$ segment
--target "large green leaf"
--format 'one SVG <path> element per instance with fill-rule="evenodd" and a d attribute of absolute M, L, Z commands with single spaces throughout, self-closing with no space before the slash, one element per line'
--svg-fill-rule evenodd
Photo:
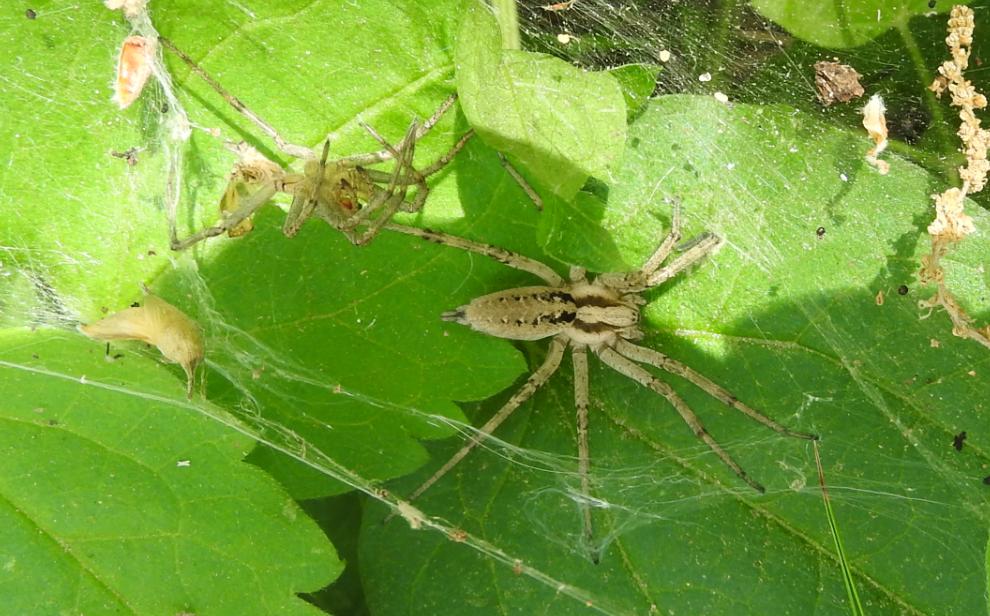
<path fill-rule="evenodd" d="M 927 293 L 915 283 L 916 258 L 928 248 L 925 232 L 935 180 L 921 170 L 895 158 L 890 175 L 880 176 L 862 160 L 865 137 L 827 128 L 787 107 L 726 106 L 706 97 L 665 97 L 632 125 L 623 168 L 608 180 L 612 188 L 602 223 L 617 238 L 630 263 L 641 262 L 669 225 L 667 197 L 683 200 L 687 238 L 705 228 L 726 237 L 726 246 L 683 279 L 654 294 L 646 312 L 650 333 L 645 343 L 689 364 L 786 425 L 820 434 L 826 476 L 856 583 L 870 613 L 972 614 L 985 610 L 986 475 L 988 421 L 985 349 L 951 336 L 942 315 L 920 321 L 916 301 Z M 846 596 L 816 484 L 811 444 L 773 434 L 675 377 L 667 377 L 743 467 L 769 487 L 764 497 L 750 490 L 701 445 L 665 400 L 592 360 L 592 475 L 600 565 L 592 563 L 581 537 L 570 365 L 501 428 L 489 451 L 479 450 L 422 498 L 420 508 L 494 544 L 567 588 L 568 592 L 513 572 L 436 535 L 410 532 L 405 526 L 366 522 L 362 566 L 375 614 L 407 613 L 407 605 L 427 605 L 432 613 L 448 613 L 467 603 L 480 613 L 586 613 L 587 606 L 570 598 L 571 590 L 605 613 L 847 613 Z M 987 260 L 988 244 L 975 237 L 953 258 L 952 269 L 967 279 L 955 283 L 973 312 L 987 313 L 990 283 L 977 265 Z M 969 436 L 961 452 L 953 449 L 953 436 L 965 429 Z M 575 263 L 596 250 L 588 246 L 570 254 Z M 480 413 L 483 418 L 506 398 L 503 394 Z M 542 345 L 533 344 L 532 366 L 540 361 Z M 509 286 L 496 276 L 487 290 Z M 990 217 L 978 214 L 977 226 L 987 228 Z M 425 474 L 396 489 L 407 492 Z M 454 445 L 436 449 L 441 460 Z"/>
<path fill-rule="evenodd" d="M 175 388 L 175 378 L 151 360 L 129 352 L 112 363 L 104 361 L 102 348 L 71 334 L 7 331 L 0 335 L 0 563 L 0 586 L 4 612 L 12 614 L 85 613 L 170 613 L 311 614 L 319 612 L 294 594 L 320 589 L 343 569 L 326 537 L 270 476 L 241 460 L 254 441 L 233 429 L 238 423 L 219 409 L 189 404 Z M 120 366 L 126 366 L 128 382 L 120 382 Z"/>
<path fill-rule="evenodd" d="M 558 58 L 542 54 L 502 49 L 502 39 L 496 19 L 482 1 L 469 2 L 458 41 L 456 56 L 458 90 L 466 117 L 481 137 L 490 144 L 519 162 L 533 176 L 536 186 L 565 200 L 571 199 L 589 176 L 602 176 L 617 162 L 625 140 L 626 110 L 622 89 L 610 73 L 583 71 Z"/>

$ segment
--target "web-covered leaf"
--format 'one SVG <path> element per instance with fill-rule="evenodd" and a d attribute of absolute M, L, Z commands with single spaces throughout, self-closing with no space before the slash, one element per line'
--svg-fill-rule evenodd
<path fill-rule="evenodd" d="M 756 0 L 751 4 L 756 10 L 785 28 L 792 34 L 821 47 L 840 48 L 856 47 L 868 42 L 891 28 L 903 27 L 912 16 L 947 12 L 952 5 L 968 3 L 943 0 L 936 2 L 923 1 L 905 2 L 898 0 L 857 0 L 850 2 L 843 0 L 831 0 L 809 3 L 786 0 Z"/>
<path fill-rule="evenodd" d="M 237 431 L 237 420 L 212 407 L 212 418 L 201 414 L 175 388 L 175 378 L 153 360 L 133 354 L 103 357 L 103 349 L 75 335 L 7 330 L 0 337 L 0 400 L 0 551 L 3 610 L 12 613 L 58 613 L 70 608 L 81 613 L 173 613 L 314 614 L 318 611 L 294 595 L 300 592 L 318 590 L 344 569 L 327 539 L 284 490 L 263 471 L 241 460 L 254 441 Z"/>
<path fill-rule="evenodd" d="M 634 263 L 641 261 L 668 226 L 666 197 L 681 198 L 688 221 L 686 237 L 707 228 L 725 237 L 727 246 L 685 278 L 650 296 L 648 345 L 684 361 L 790 427 L 820 433 L 827 480 L 861 597 L 871 613 L 970 613 L 984 609 L 983 547 L 986 539 L 986 472 L 985 353 L 977 346 L 950 336 L 938 319 L 918 320 L 914 262 L 927 245 L 924 224 L 933 178 L 911 164 L 895 160 L 890 175 L 880 176 L 862 160 L 860 135 L 831 129 L 786 107 L 725 106 L 705 97 L 664 97 L 632 124 L 624 165 L 614 176 L 603 223 Z M 561 374 L 499 430 L 498 437 L 422 498 L 421 507 L 505 549 L 523 563 L 588 593 L 590 603 L 604 613 L 847 613 L 846 597 L 818 493 L 810 444 L 774 434 L 672 376 L 665 376 L 696 410 L 709 430 L 769 491 L 765 497 L 748 490 L 690 431 L 664 400 L 604 367 L 593 370 L 591 431 L 593 506 L 601 564 L 592 564 L 581 536 L 571 380 L 566 361 Z M 402 613 L 410 601 L 443 612 L 468 602 L 482 611 L 586 613 L 587 607 L 433 535 L 415 534 L 394 526 L 381 531 L 373 518 L 366 524 L 362 564 L 375 613 Z M 975 310 L 987 312 L 988 281 L 976 275 L 965 288 Z M 975 264 L 987 260 L 987 242 L 974 242 L 970 253 L 955 258 Z M 392 567 L 384 552 L 396 550 L 416 556 Z M 970 435 L 960 452 L 953 447 L 953 436 L 965 430 Z M 440 460 L 453 449 L 436 447 Z M 939 585 L 926 582 L 937 569 Z M 532 365 L 543 351 L 534 345 Z"/>

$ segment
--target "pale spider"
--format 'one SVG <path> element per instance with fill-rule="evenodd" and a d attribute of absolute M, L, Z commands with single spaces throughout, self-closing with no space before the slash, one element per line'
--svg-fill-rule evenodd
<path fill-rule="evenodd" d="M 639 270 L 621 273 L 603 273 L 589 281 L 583 268 L 572 266 L 568 282 L 542 262 L 493 247 L 458 246 L 493 257 L 509 266 L 541 278 L 546 285 L 516 288 L 485 295 L 441 316 L 444 320 L 466 325 L 479 332 L 506 339 L 529 340 L 552 338 L 545 360 L 503 406 L 447 462 L 408 497 L 412 502 L 458 463 L 556 372 L 568 346 L 572 349 L 578 445 L 578 470 L 583 496 L 590 497 L 588 426 L 588 349 L 611 368 L 665 397 L 697 436 L 741 479 L 760 493 L 765 492 L 711 436 L 685 401 L 666 383 L 635 363 L 643 363 L 686 379 L 721 402 L 783 435 L 816 441 L 816 435 L 791 430 L 738 400 L 732 393 L 686 365 L 662 353 L 633 343 L 644 336 L 640 326 L 640 308 L 645 302 L 641 293 L 670 279 L 705 257 L 722 242 L 719 237 L 707 231 L 688 243 L 683 251 L 664 266 L 680 239 L 680 210 L 675 204 L 671 230 Z M 593 539 L 591 512 L 586 504 L 582 506 L 584 534 L 587 541 Z"/>
<path fill-rule="evenodd" d="M 393 147 L 368 125 L 361 124 L 385 149 L 328 161 L 330 141 L 325 142 L 320 157 L 308 147 L 287 143 L 275 129 L 228 92 L 186 54 L 167 39 L 159 37 L 160 43 L 179 57 L 229 104 L 271 138 L 282 153 L 305 161 L 302 173 L 290 173 L 245 144 L 231 145 L 241 159 L 235 166 L 220 205 L 221 219 L 216 225 L 202 229 L 186 238 L 179 239 L 174 213 L 170 213 L 170 242 L 173 250 L 182 250 L 205 239 L 226 233 L 232 238 L 251 231 L 251 215 L 278 193 L 289 193 L 293 198 L 281 231 L 288 237 L 293 237 L 310 217 L 318 217 L 345 234 L 353 244 L 362 245 L 373 239 L 397 211 L 415 212 L 421 209 L 429 193 L 426 178 L 444 168 L 473 135 L 473 131 L 466 132 L 449 151 L 424 170 L 416 170 L 412 164 L 416 143 L 429 131 L 456 100 L 456 95 L 450 96 L 425 123 L 412 122 L 402 141 Z M 386 172 L 364 166 L 394 160 L 394 170 Z M 406 200 L 406 193 L 414 185 L 417 192 L 410 202 Z"/>

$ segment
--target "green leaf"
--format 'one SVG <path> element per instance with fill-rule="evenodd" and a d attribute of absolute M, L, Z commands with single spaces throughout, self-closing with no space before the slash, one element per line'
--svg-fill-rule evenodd
<path fill-rule="evenodd" d="M 312 614 L 318 611 L 294 595 L 299 592 L 320 589 L 344 568 L 320 530 L 270 477 L 241 459 L 254 442 L 236 431 L 237 422 L 219 409 L 192 406 L 175 390 L 175 379 L 154 361 L 131 352 L 111 363 L 103 359 L 103 347 L 75 334 L 7 331 L 0 335 L 0 497 L 0 586 L 8 613 L 58 613 L 70 608 L 81 613 L 168 613 Z"/>
<path fill-rule="evenodd" d="M 708 97 L 663 97 L 632 125 L 623 167 L 612 177 L 603 222 L 630 263 L 641 263 L 669 228 L 669 197 L 682 200 L 688 239 L 706 228 L 726 238 L 726 246 L 687 275 L 648 295 L 646 345 L 682 361 L 789 427 L 819 433 L 826 477 L 855 584 L 869 613 L 980 613 L 985 607 L 986 486 L 981 483 L 987 462 L 986 352 L 976 344 L 952 337 L 944 314 L 921 320 L 916 301 L 931 292 L 916 285 L 917 258 L 929 247 L 925 230 L 937 181 L 918 168 L 893 156 L 891 174 L 882 177 L 862 160 L 869 143 L 865 136 L 830 128 L 790 108 L 721 104 Z M 843 577 L 820 503 L 811 444 L 772 433 L 675 376 L 662 376 L 690 403 L 712 435 L 769 491 L 762 496 L 749 489 L 700 442 L 665 401 L 592 358 L 590 435 L 596 542 L 602 562 L 593 565 L 581 536 L 580 483 L 576 473 L 573 389 L 569 361 L 533 401 L 519 410 L 478 450 L 416 502 L 422 510 L 504 550 L 505 567 L 439 535 L 412 531 L 396 521 L 382 528 L 373 517 L 365 523 L 361 561 L 369 603 L 376 614 L 405 613 L 411 603 L 444 614 L 468 603 L 477 613 L 586 613 L 590 604 L 604 613 L 849 613 Z M 987 315 L 990 281 L 973 276 L 958 292 L 971 311 Z M 950 266 L 974 270 L 988 259 L 988 242 L 974 235 Z M 435 447 L 437 462 L 393 490 L 407 494 L 461 443 Z M 512 387 L 477 413 L 476 426 L 505 401 Z M 961 452 L 952 448 L 953 436 L 965 429 L 970 436 Z M 540 363 L 545 342 L 531 344 L 531 367 Z M 977 228 L 990 227 L 990 216 L 974 210 Z M 597 250 L 589 246 L 570 255 L 574 263 Z M 495 277 L 486 291 L 509 286 Z M 527 567 L 551 579 L 534 580 Z"/>
<path fill-rule="evenodd" d="M 524 368 L 518 352 L 505 342 L 481 340 L 439 321 L 441 311 L 455 307 L 446 296 L 456 288 L 473 292 L 497 265 L 402 236 L 385 236 L 367 250 L 358 250 L 322 223 L 309 225 L 291 242 L 278 231 L 282 215 L 273 207 L 257 216 L 255 232 L 240 240 L 216 239 L 180 256 L 168 250 L 167 218 L 163 206 L 169 154 L 179 150 L 183 161 L 179 223 L 181 234 L 214 222 L 233 159 L 216 137 L 197 129 L 189 145 L 174 143 L 162 131 L 162 88 L 152 82 L 134 106 L 121 112 L 109 103 L 114 54 L 131 29 L 98 3 L 81 7 L 65 4 L 39 9 L 33 21 L 19 11 L 0 18 L 0 32 L 10 44 L 0 51 L 2 74 L 50 76 L 45 81 L 27 82 L 0 97 L 5 125 L 0 141 L 11 157 L 0 173 L 0 324 L 37 345 L 51 333 L 24 334 L 23 325 L 71 325 L 94 320 L 140 299 L 142 282 L 198 320 L 205 332 L 208 366 L 194 401 L 181 406 L 213 414 L 218 406 L 240 418 L 243 430 L 307 460 L 308 467 L 266 448 L 252 452 L 251 459 L 277 475 L 298 499 L 351 489 L 354 479 L 336 480 L 353 471 L 367 490 L 378 480 L 407 473 L 427 460 L 417 439 L 451 434 L 445 417 L 464 418 L 454 400 L 482 399 L 503 388 Z M 318 145 L 330 132 L 335 156 L 380 148 L 358 123 L 364 119 L 389 139 L 399 139 L 413 118 L 427 118 L 453 90 L 450 41 L 459 2 L 402 5 L 410 19 L 395 20 L 396 4 L 382 1 L 354 6 L 323 2 L 273 6 L 224 5 L 224 17 L 204 22 L 199 5 L 156 4 L 156 26 L 259 114 L 281 129 L 289 141 Z M 476 141 L 454 165 L 473 175 L 462 207 L 455 174 L 445 170 L 433 185 L 429 222 L 456 226 L 468 209 L 473 221 L 459 229 L 520 250 L 532 250 L 536 213 L 489 149 Z M 173 56 L 164 56 L 178 94 L 193 122 L 232 140 L 243 138 L 279 160 L 272 146 Z M 168 391 L 173 399 L 183 396 L 182 375 L 176 366 L 157 372 L 159 381 L 144 383 L 149 369 L 135 372 L 128 361 L 103 366 L 103 345 L 89 342 L 62 346 L 59 357 L 100 385 L 125 387 L 138 399 Z M 418 162 L 432 162 L 468 129 L 454 110 L 417 147 Z M 313 590 L 330 579 L 325 540 L 316 536 L 310 563 L 327 576 L 314 584 L 303 576 L 287 589 Z M 98 477 L 83 477 L 74 490 L 95 499 L 104 489 Z M 39 388 L 58 371 L 54 353 L 43 353 Z M 97 422 L 105 408 L 122 413 L 132 408 L 114 398 L 89 409 Z M 503 375 L 487 384 L 470 377 L 482 368 Z M 109 155 L 137 147 L 135 166 Z M 327 37 L 325 21 L 313 15 L 332 15 L 341 30 Z M 47 448 L 57 447 L 59 435 L 51 430 L 38 437 Z M 113 346 L 113 355 L 135 346 Z M 265 546 L 257 554 L 279 554 Z M 241 439 L 239 456 L 250 449 Z M 215 510 L 222 521 L 230 512 Z"/>
<path fill-rule="evenodd" d="M 925 0 L 907 3 L 897 0 L 831 0 L 819 2 L 803 2 L 791 0 L 752 0 L 751 5 L 764 16 L 774 21 L 793 35 L 816 45 L 838 49 L 856 47 L 870 41 L 890 29 L 905 23 L 912 16 L 933 13 L 947 13 L 952 5 L 969 3 L 940 0 L 933 7 Z"/>
<path fill-rule="evenodd" d="M 479 2 L 470 2 L 461 27 L 456 50 L 457 87 L 465 117 L 485 142 L 520 164 L 530 175 L 537 188 L 551 192 L 566 201 L 573 197 L 589 176 L 601 176 L 617 162 L 622 151 L 626 130 L 623 92 L 610 74 L 583 71 L 558 58 L 542 54 L 503 49 L 497 22 L 488 9 Z"/>
<path fill-rule="evenodd" d="M 618 82 L 622 91 L 627 111 L 627 120 L 632 121 L 645 108 L 646 104 L 656 88 L 658 76 L 663 68 L 657 65 L 635 64 L 628 64 L 611 69 L 608 71 Z"/>

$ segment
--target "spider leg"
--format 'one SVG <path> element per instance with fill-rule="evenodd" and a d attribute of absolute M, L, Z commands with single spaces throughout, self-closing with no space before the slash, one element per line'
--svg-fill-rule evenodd
<path fill-rule="evenodd" d="M 317 207 L 319 191 L 325 177 L 325 173 L 330 144 L 328 139 L 324 144 L 316 175 L 316 179 L 306 191 L 295 194 L 282 228 L 283 234 L 287 237 L 292 238 L 298 233 L 302 226 L 313 214 Z"/>
<path fill-rule="evenodd" d="M 309 148 L 290 143 L 283 139 L 277 130 L 253 112 L 241 101 L 226 90 L 190 57 L 166 37 L 158 36 L 159 42 L 181 59 L 184 63 L 213 89 L 231 106 L 254 124 L 275 142 L 280 151 L 293 158 L 309 159 L 313 158 L 313 151 Z"/>
<path fill-rule="evenodd" d="M 475 447 L 485 438 L 489 435 L 524 402 L 530 398 L 557 370 L 561 362 L 568 340 L 562 335 L 552 338 L 546 357 L 541 365 L 529 376 L 527 380 L 497 412 L 480 428 L 476 431 L 469 441 L 448 460 L 444 465 L 422 484 L 408 497 L 407 501 L 412 502 L 421 495 L 456 465 Z"/>
<path fill-rule="evenodd" d="M 639 269 L 647 277 L 652 273 L 665 261 L 681 238 L 681 204 L 679 200 L 674 200 L 672 211 L 671 224 L 671 229 L 667 236 L 663 239 L 658 247 L 655 251 Z"/>
<path fill-rule="evenodd" d="M 445 233 L 394 223 L 387 223 L 383 228 L 396 232 L 418 237 L 434 243 L 444 245 L 485 256 L 518 270 L 529 273 L 543 280 L 550 286 L 564 286 L 564 281 L 553 269 L 541 262 L 511 251 Z"/>
<path fill-rule="evenodd" d="M 589 404 L 588 393 L 588 367 L 586 345 L 573 344 L 572 349 L 572 359 L 574 375 L 574 393 L 576 412 L 576 417 L 578 448 L 578 470 L 581 486 L 581 493 L 584 500 L 579 503 L 582 516 L 585 542 L 589 548 L 593 545 L 593 531 L 591 509 L 588 503 L 591 495 L 590 476 L 590 451 L 588 435 L 588 408 Z M 597 562 L 597 554 L 592 558 Z"/>
<path fill-rule="evenodd" d="M 456 142 L 452 148 L 428 167 L 420 172 L 423 177 L 428 177 L 438 172 L 451 162 L 451 161 L 475 134 L 474 130 L 470 129 L 462 135 L 460 139 Z"/>
<path fill-rule="evenodd" d="M 503 167 L 522 189 L 533 203 L 538 211 L 542 211 L 544 206 L 542 199 L 536 191 L 507 158 L 503 153 L 499 152 L 498 157 Z"/>
<path fill-rule="evenodd" d="M 413 158 L 414 150 L 417 140 L 410 137 L 418 124 L 414 120 L 399 146 L 393 146 L 369 126 L 365 126 L 373 137 L 391 151 L 396 161 L 396 169 L 390 174 L 374 170 L 366 170 L 369 176 L 376 182 L 388 181 L 391 185 L 397 185 L 405 187 L 416 185 L 419 189 L 412 203 L 404 201 L 405 193 L 403 189 L 403 200 L 399 205 L 401 210 L 407 212 L 416 212 L 421 209 L 429 193 L 429 189 L 425 181 L 426 174 L 418 171 L 413 167 Z M 452 157 L 464 144 L 459 142 L 452 153 L 447 153 Z"/>
<path fill-rule="evenodd" d="M 713 397 L 732 409 L 738 410 L 752 419 L 779 433 L 792 437 L 810 440 L 819 440 L 817 435 L 792 430 L 780 424 L 758 411 L 741 402 L 727 390 L 686 365 L 660 352 L 619 339 L 615 344 L 615 350 L 622 355 L 631 360 L 648 364 L 686 379 Z"/>
<path fill-rule="evenodd" d="M 734 471 L 737 476 L 760 493 L 764 493 L 765 489 L 761 484 L 752 479 L 726 451 L 722 448 L 706 430 L 696 415 L 668 384 L 658 379 L 626 357 L 609 347 L 604 347 L 596 352 L 601 360 L 621 374 L 634 380 L 666 398 L 677 411 L 692 430 L 697 438 L 701 440 L 721 459 L 724 464 Z"/>
<path fill-rule="evenodd" d="M 277 188 L 274 182 L 266 185 L 248 197 L 244 201 L 238 208 L 222 219 L 218 225 L 202 229 L 196 233 L 180 240 L 177 233 L 176 221 L 174 215 L 169 217 L 170 246 L 172 250 L 178 251 L 183 250 L 205 239 L 220 235 L 237 226 L 251 215 L 275 195 Z"/>
<path fill-rule="evenodd" d="M 410 126 L 404 141 L 406 148 L 396 153 L 395 168 L 385 189 L 375 192 L 364 208 L 359 209 L 348 221 L 343 230 L 354 229 L 364 221 L 370 220 L 368 227 L 360 234 L 348 235 L 354 244 L 362 245 L 370 241 L 404 204 L 408 185 L 402 181 L 404 172 L 410 172 L 418 176 L 412 166 L 412 162 L 416 141 L 409 138 L 417 131 L 417 125 L 414 121 Z M 426 188 L 425 183 L 419 175 L 420 193 L 425 200 Z M 380 210 L 374 219 L 369 218 Z"/>
<path fill-rule="evenodd" d="M 449 96 L 434 113 L 434 114 L 418 127 L 414 134 L 406 136 L 397 146 L 393 147 L 384 142 L 373 128 L 362 122 L 361 126 L 366 130 L 377 140 L 385 146 L 384 150 L 345 157 L 337 161 L 342 164 L 348 166 L 361 166 L 370 165 L 390 160 L 396 156 L 397 152 L 401 150 L 408 145 L 408 141 L 418 141 L 432 128 L 453 104 L 457 98 L 456 93 Z"/>
<path fill-rule="evenodd" d="M 705 232 L 692 240 L 689 248 L 667 265 L 656 270 L 648 275 L 646 282 L 648 288 L 656 286 L 675 276 L 692 265 L 705 257 L 722 243 L 722 238 L 710 232 Z"/>

